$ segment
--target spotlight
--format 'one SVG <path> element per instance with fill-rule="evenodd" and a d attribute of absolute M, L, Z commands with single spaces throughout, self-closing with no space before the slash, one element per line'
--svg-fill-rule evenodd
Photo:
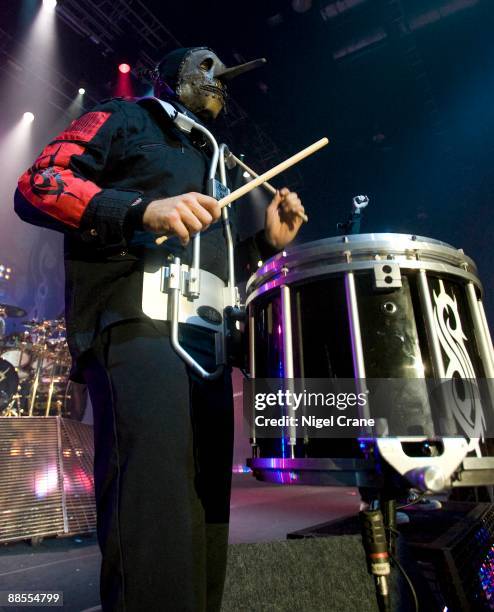
<path fill-rule="evenodd" d="M 4 281 L 10 280 L 11 276 L 12 270 L 10 267 L 3 265 L 5 264 L 0 264 L 0 281 Z"/>
<path fill-rule="evenodd" d="M 33 122 L 35 117 L 33 113 L 31 112 L 25 112 L 23 115 L 23 119 L 26 123 L 30 123 Z"/>
<path fill-rule="evenodd" d="M 47 8 L 53 10 L 55 10 L 57 5 L 57 0 L 43 0 L 43 5 Z"/>
<path fill-rule="evenodd" d="M 81 95 L 84 95 L 86 92 L 85 88 L 82 87 L 78 89 L 78 93 Z"/>
<path fill-rule="evenodd" d="M 130 72 L 131 68 L 129 64 L 125 63 L 121 63 L 118 67 L 119 71 L 123 74 Z"/>

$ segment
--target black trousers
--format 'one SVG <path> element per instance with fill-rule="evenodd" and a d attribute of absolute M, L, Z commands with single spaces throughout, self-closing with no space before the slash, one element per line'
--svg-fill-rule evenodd
<path fill-rule="evenodd" d="M 95 484 L 98 524 L 98 539 L 103 557 L 101 572 L 101 598 L 104 611 L 148 612 L 165 610 L 191 612 L 215 611 L 220 610 L 226 565 L 233 442 L 233 399 L 230 370 L 217 381 L 207 382 L 189 375 L 184 364 L 171 348 L 165 324 L 148 321 L 130 321 L 117 324 L 103 332 L 83 370 L 93 404 L 95 441 Z M 213 348 L 209 333 L 185 325 L 181 331 L 182 341 L 207 368 L 213 365 Z"/>

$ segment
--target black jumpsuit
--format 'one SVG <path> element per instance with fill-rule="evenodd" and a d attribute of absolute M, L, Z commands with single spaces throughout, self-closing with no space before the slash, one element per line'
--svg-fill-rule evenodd
<path fill-rule="evenodd" d="M 95 448 L 95 487 L 98 521 L 98 539 L 102 551 L 101 592 L 103 610 L 180 610 L 194 612 L 220 609 L 226 562 L 233 435 L 233 408 L 230 371 L 214 382 L 204 382 L 191 375 L 170 347 L 167 323 L 150 320 L 141 311 L 143 262 L 145 254 L 176 254 L 189 263 L 192 249 L 171 238 L 157 252 L 153 236 L 129 224 L 131 205 L 193 191 L 204 193 L 209 157 L 205 143 L 192 141 L 148 107 L 121 99 L 112 99 L 79 118 L 46 147 L 32 167 L 21 176 L 15 198 L 15 211 L 27 222 L 65 232 L 66 300 L 67 337 L 76 368 L 88 384 L 94 412 Z M 220 224 L 214 224 L 202 237 L 202 268 L 225 279 L 227 271 L 224 241 Z M 213 366 L 213 346 L 210 333 L 194 326 L 181 326 L 181 340 L 205 367 Z M 260 233 L 240 243 L 235 235 L 238 266 L 248 273 L 258 259 L 274 254 Z"/>

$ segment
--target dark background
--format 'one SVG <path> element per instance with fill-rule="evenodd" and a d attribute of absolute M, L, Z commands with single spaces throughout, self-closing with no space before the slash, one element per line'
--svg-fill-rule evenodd
<path fill-rule="evenodd" d="M 36 113 L 31 150 L 25 156 L 29 164 L 37 151 L 70 119 L 64 111 L 81 83 L 87 88 L 84 104 L 89 109 L 94 101 L 116 93 L 118 63 L 125 60 L 135 67 L 143 55 L 155 62 L 179 41 L 183 46 L 210 45 L 226 64 L 266 56 L 268 65 L 231 84 L 230 93 L 248 116 L 236 122 L 236 111 L 227 118 L 231 149 L 244 152 L 249 163 L 262 170 L 325 135 L 331 144 L 286 178 L 302 196 L 311 221 L 302 228 L 299 240 L 304 242 L 336 235 L 336 222 L 346 220 L 354 194 L 366 193 L 371 199 L 362 228 L 363 232 L 405 232 L 441 239 L 463 249 L 477 262 L 486 292 L 488 318 L 494 320 L 494 292 L 491 207 L 494 195 L 492 160 L 494 153 L 494 71 L 493 2 L 489 0 L 297 0 L 266 0 L 262 2 L 164 2 L 160 0 L 129 3 L 117 0 L 110 3 L 99 0 L 60 1 L 57 9 L 56 46 L 52 66 L 72 83 L 46 72 L 44 81 L 39 80 L 46 67 L 19 61 L 19 71 L 12 68 L 41 4 L 39 0 L 0 1 L 4 33 L 0 56 L 0 139 L 25 109 Z M 20 274 L 32 275 L 33 255 L 19 245 L 20 224 L 11 219 L 10 191 L 2 189 L 1 257 L 15 263 Z M 110 42 L 76 32 L 63 16 L 77 10 L 96 17 L 95 7 L 107 14 L 119 29 Z M 124 14 L 131 3 L 149 26 L 150 10 L 170 35 L 160 44 L 153 43 L 135 17 Z M 26 285 L 22 291 L 12 286 L 3 297 L 32 309 L 35 300 Z M 45 305 L 47 317 L 60 305 L 60 277 L 57 271 Z M 267 137 L 271 152 L 265 154 L 251 141 L 256 130 Z M 55 254 L 60 243 L 47 232 L 33 229 L 42 244 L 52 241 Z M 132 77 L 133 92 L 143 95 L 149 89 Z M 16 173 L 3 178 L 9 189 L 15 185 Z"/>

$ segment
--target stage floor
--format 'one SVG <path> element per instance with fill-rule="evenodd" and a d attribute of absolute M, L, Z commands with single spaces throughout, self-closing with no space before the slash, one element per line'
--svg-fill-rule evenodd
<path fill-rule="evenodd" d="M 230 540 L 231 544 L 283 540 L 288 532 L 341 517 L 358 511 L 360 498 L 356 489 L 301 486 L 283 486 L 257 482 L 250 474 L 234 474 L 232 491 Z M 0 546 L 0 590 L 21 590 L 25 591 L 56 590 L 64 592 L 64 610 L 71 612 L 95 612 L 99 610 L 98 595 L 99 551 L 94 537 L 83 536 L 70 538 L 46 539 L 38 547 L 32 547 L 29 543 L 21 542 Z M 1 607 L 6 612 L 23 612 L 27 608 Z"/>

